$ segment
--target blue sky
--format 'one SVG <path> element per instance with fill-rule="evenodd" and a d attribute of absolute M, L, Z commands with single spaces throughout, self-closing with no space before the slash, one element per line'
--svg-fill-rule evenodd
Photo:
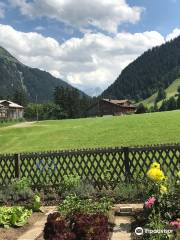
<path fill-rule="evenodd" d="M 154 46 L 160 45 L 180 34 L 180 0 L 65 0 L 0 0 L 0 45 L 4 47 L 22 62 L 32 67 L 36 67 L 45 70 L 79 88 L 90 94 L 95 94 L 100 92 L 112 83 L 126 66 L 145 51 Z"/>
<path fill-rule="evenodd" d="M 128 0 L 129 5 L 136 5 L 140 6 L 145 7 L 145 10 L 140 21 L 134 26 L 130 25 L 128 27 L 126 30 L 133 32 L 144 31 L 149 31 L 156 30 L 158 31 L 165 36 L 171 32 L 174 28 L 180 27 L 180 1 L 178 0 Z"/>

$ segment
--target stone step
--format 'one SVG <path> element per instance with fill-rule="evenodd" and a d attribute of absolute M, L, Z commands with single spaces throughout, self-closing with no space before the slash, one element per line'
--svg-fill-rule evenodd
<path fill-rule="evenodd" d="M 116 206 L 115 204 L 114 211 L 116 216 L 133 216 L 134 212 L 135 211 L 144 209 L 143 208 L 143 204 L 117 204 Z"/>
<path fill-rule="evenodd" d="M 129 207 L 121 207 L 121 208 L 116 210 L 115 213 L 115 215 L 120 216 L 132 216 L 133 212 L 133 209 Z"/>

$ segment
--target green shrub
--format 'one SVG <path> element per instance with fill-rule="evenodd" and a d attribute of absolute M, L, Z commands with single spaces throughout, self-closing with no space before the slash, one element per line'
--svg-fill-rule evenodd
<path fill-rule="evenodd" d="M 81 179 L 80 176 L 76 175 L 65 175 L 63 180 L 60 185 L 58 191 L 60 196 L 64 197 L 62 198 L 66 197 L 71 194 L 75 194 L 80 197 L 82 198 L 86 198 L 91 197 L 94 195 L 95 195 L 96 191 L 93 186 L 93 185 L 84 180 Z"/>
<path fill-rule="evenodd" d="M 146 185 L 145 185 L 142 183 L 119 183 L 116 187 L 113 192 L 114 193 L 114 197 L 116 201 L 137 201 L 142 200 L 146 198 L 146 194 L 145 191 Z"/>
<path fill-rule="evenodd" d="M 69 192 L 73 191 L 74 188 L 80 184 L 81 179 L 79 175 L 75 175 L 69 174 L 71 175 L 64 175 L 63 180 L 60 184 L 59 189 L 59 193 L 62 194 L 65 192 Z"/>
<path fill-rule="evenodd" d="M 61 215 L 65 217 L 70 217 L 77 213 L 84 213 L 91 214 L 100 213 L 107 214 L 110 209 L 112 205 L 112 199 L 108 198 L 103 198 L 98 201 L 95 201 L 91 199 L 80 199 L 78 196 L 74 195 L 70 195 L 66 197 L 62 204 L 61 203 L 58 209 Z"/>
<path fill-rule="evenodd" d="M 107 188 L 103 187 L 103 188 L 99 190 L 98 188 L 96 191 L 96 196 L 98 199 L 101 198 L 106 197 L 106 198 L 110 197 L 115 200 L 115 194 L 116 196 L 115 190 L 111 188 Z"/>
<path fill-rule="evenodd" d="M 24 200 L 28 200 L 32 198 L 33 194 L 33 192 L 31 188 L 29 180 L 27 178 L 23 178 L 21 179 L 16 179 L 10 184 L 6 186 L 1 186 L 0 193 L 0 201 L 1 203 L 5 203 L 9 201 L 15 201 Z"/>
<path fill-rule="evenodd" d="M 14 180 L 11 185 L 14 190 L 19 191 L 24 190 L 31 187 L 31 185 L 29 179 L 25 177 L 22 178 L 18 179 L 16 179 Z"/>

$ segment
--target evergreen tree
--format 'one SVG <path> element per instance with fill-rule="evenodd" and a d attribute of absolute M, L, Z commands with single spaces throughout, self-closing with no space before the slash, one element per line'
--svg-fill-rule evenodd
<path fill-rule="evenodd" d="M 177 90 L 177 109 L 180 109 L 180 85 Z"/>
<path fill-rule="evenodd" d="M 154 107 L 154 112 L 158 112 L 159 110 L 157 103 L 158 102 L 155 102 Z"/>
<path fill-rule="evenodd" d="M 176 101 L 174 97 L 171 97 L 167 102 L 168 106 L 168 109 L 169 111 L 177 109 L 177 105 Z"/>
<path fill-rule="evenodd" d="M 16 103 L 25 107 L 27 105 L 28 101 L 26 94 L 22 89 L 17 89 L 14 93 L 14 97 L 13 95 L 12 101 Z"/>
<path fill-rule="evenodd" d="M 66 114 L 67 118 L 74 118 L 85 117 L 85 113 L 86 109 L 90 106 L 93 100 L 89 97 L 84 95 L 80 95 L 79 91 L 77 89 L 69 88 L 57 87 L 54 92 L 54 103 L 59 106 L 60 106 L 64 113 Z"/>
<path fill-rule="evenodd" d="M 164 100 L 161 105 L 159 109 L 159 111 L 163 112 L 161 111 L 167 111 L 168 109 L 168 101 Z"/>
<path fill-rule="evenodd" d="M 145 113 L 147 112 L 147 108 L 141 103 L 140 103 L 137 108 L 136 114 L 140 114 Z"/>
<path fill-rule="evenodd" d="M 177 109 L 180 109 L 180 94 L 177 99 Z"/>
<path fill-rule="evenodd" d="M 156 103 L 166 98 L 166 93 L 164 89 L 165 88 L 160 88 L 159 90 L 155 101 Z"/>

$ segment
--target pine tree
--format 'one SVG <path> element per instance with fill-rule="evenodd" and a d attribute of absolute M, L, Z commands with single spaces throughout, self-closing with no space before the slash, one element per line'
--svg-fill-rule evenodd
<path fill-rule="evenodd" d="M 166 93 L 164 89 L 165 88 L 160 88 L 158 92 L 158 94 L 155 101 L 156 103 L 166 98 Z"/>
<path fill-rule="evenodd" d="M 71 88 L 67 88 L 57 87 L 54 92 L 54 103 L 59 106 L 60 106 L 64 113 L 66 114 L 67 118 L 74 118 L 85 117 L 85 111 L 90 105 L 93 100 L 89 97 L 84 95 L 81 96 L 78 90 L 76 89 Z"/>
<path fill-rule="evenodd" d="M 140 103 L 137 108 L 136 114 L 140 114 L 145 113 L 147 112 L 147 108 L 141 103 Z"/>
<path fill-rule="evenodd" d="M 167 111 L 168 109 L 168 101 L 164 100 L 161 105 L 159 109 L 159 111 Z"/>
<path fill-rule="evenodd" d="M 177 109 L 180 109 L 180 85 L 177 89 Z"/>
<path fill-rule="evenodd" d="M 21 89 L 16 89 L 15 93 L 14 91 L 14 97 L 13 95 L 12 101 L 16 103 L 25 107 L 26 105 L 27 107 L 28 101 L 27 96 L 25 92 Z"/>
<path fill-rule="evenodd" d="M 157 103 L 158 102 L 155 102 L 154 107 L 154 112 L 158 112 L 159 110 Z"/>
<path fill-rule="evenodd" d="M 167 105 L 168 103 L 168 109 L 169 111 L 177 109 L 177 105 L 176 101 L 174 97 L 172 97 L 168 100 Z"/>
<path fill-rule="evenodd" d="M 177 99 L 177 109 L 180 109 L 180 94 Z"/>

